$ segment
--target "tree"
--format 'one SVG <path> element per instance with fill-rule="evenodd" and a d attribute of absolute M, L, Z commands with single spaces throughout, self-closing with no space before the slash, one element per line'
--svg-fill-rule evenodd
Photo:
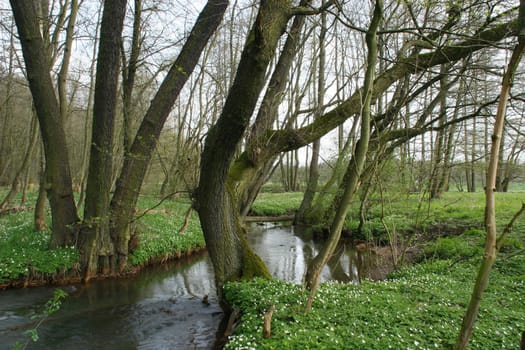
<path fill-rule="evenodd" d="M 110 209 L 111 213 L 111 234 L 118 257 L 119 270 L 123 270 L 127 266 L 128 244 L 130 237 L 129 226 L 145 174 L 164 124 L 179 93 L 193 71 L 206 44 L 220 23 L 228 5 L 228 1 L 220 0 L 209 0 L 200 14 L 186 42 L 155 95 L 138 130 L 124 163 L 116 184 L 115 192 L 111 201 Z"/>
<path fill-rule="evenodd" d="M 116 112 L 118 81 L 120 73 L 120 51 L 127 0 L 105 1 L 102 19 L 94 98 L 93 121 L 90 156 L 83 223 L 78 239 L 78 244 L 81 254 L 81 265 L 84 270 L 84 279 L 88 280 L 98 272 L 100 256 L 104 260 L 102 270 L 105 275 L 110 271 L 110 256 L 113 255 L 111 240 L 109 236 L 109 206 L 113 165 L 112 151 Z"/>
<path fill-rule="evenodd" d="M 196 204 L 210 257 L 213 263 L 217 288 L 220 294 L 225 281 L 258 276 L 270 277 L 268 270 L 248 245 L 240 223 L 239 204 L 234 195 L 238 185 L 236 182 L 241 179 L 245 170 L 240 166 L 229 171 L 239 144 L 248 125 L 260 94 L 264 86 L 266 71 L 274 55 L 279 39 L 286 29 L 291 9 L 290 1 L 269 0 L 261 3 L 257 17 L 248 36 L 237 70 L 235 78 L 217 123 L 209 131 L 202 154 L 199 186 L 196 195 Z M 249 162 L 246 156 L 241 161 Z"/>
<path fill-rule="evenodd" d="M 79 221 L 74 200 L 65 133 L 60 115 L 60 110 L 51 78 L 51 64 L 38 22 L 38 12 L 34 1 L 24 0 L 18 1 L 10 0 L 11 5 L 17 26 L 23 53 L 29 84 L 38 118 L 45 150 L 46 168 L 45 176 L 46 180 L 45 186 L 51 207 L 53 227 L 52 246 L 59 246 L 73 245 L 75 241 L 75 235 L 72 228 Z"/>
<path fill-rule="evenodd" d="M 363 89 L 363 97 L 361 109 L 361 126 L 360 137 L 347 168 L 343 181 L 344 185 L 344 191 L 341 198 L 338 202 L 337 210 L 329 230 L 330 234 L 327 241 L 317 256 L 311 262 L 308 267 L 305 279 L 305 283 L 310 293 L 305 309 L 308 312 L 311 308 L 318 285 L 320 276 L 322 270 L 337 247 L 346 218 L 350 203 L 356 191 L 361 174 L 364 167 L 370 139 L 372 94 L 374 89 L 374 82 L 378 52 L 377 41 L 377 33 L 383 14 L 383 4 L 382 0 L 376 0 L 372 19 L 368 30 L 366 33 L 366 43 L 368 52 L 367 57 L 367 65 Z"/>
<path fill-rule="evenodd" d="M 486 198 L 485 213 L 485 223 L 486 235 L 485 248 L 482 262 L 480 266 L 470 301 L 463 319 L 462 326 L 455 345 L 455 350 L 466 349 L 477 317 L 483 294 L 488 285 L 490 273 L 497 256 L 497 254 L 502 245 L 507 234 L 510 230 L 514 222 L 525 210 L 525 203 L 522 207 L 503 231 L 499 238 L 497 232 L 495 206 L 496 179 L 498 172 L 498 167 L 499 155 L 503 130 L 505 122 L 506 110 L 514 75 L 525 49 L 525 0 L 521 0 L 519 12 L 518 43 L 514 49 L 511 56 L 505 73 L 502 79 L 500 95 L 496 117 L 496 121 L 492 135 L 492 143 L 490 153 L 490 159 L 488 167 L 485 194 Z"/>
<path fill-rule="evenodd" d="M 111 203 L 110 198 L 112 162 L 112 151 L 117 85 L 120 63 L 121 33 L 126 1 L 120 0 L 118 2 L 106 1 L 104 7 L 95 93 L 94 119 L 96 131 L 93 135 L 84 221 L 81 228 L 78 246 L 82 254 L 81 261 L 86 281 L 99 272 L 119 272 L 126 266 L 129 236 L 128 227 L 146 169 L 163 125 L 172 107 L 174 101 L 196 65 L 202 50 L 219 24 L 229 2 L 220 0 L 210 0 L 201 13 L 181 52 L 166 76 L 149 109 L 131 147 L 131 155 L 124 163 Z M 46 186 L 52 210 L 53 232 L 53 245 L 72 245 L 76 243 L 78 217 L 72 191 L 72 185 L 66 140 L 54 87 L 50 76 L 51 62 L 46 53 L 44 40 L 38 24 L 37 5 L 32 1 L 10 1 L 19 33 L 28 78 L 44 141 L 46 161 Z"/>

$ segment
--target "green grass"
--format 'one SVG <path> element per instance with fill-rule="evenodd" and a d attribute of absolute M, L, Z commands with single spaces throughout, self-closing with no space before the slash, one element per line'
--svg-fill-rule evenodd
<path fill-rule="evenodd" d="M 188 226 L 183 233 L 178 233 L 184 223 L 184 219 L 190 205 L 188 201 L 167 201 L 154 210 L 162 211 L 147 214 L 140 219 L 139 228 L 139 246 L 130 256 L 130 263 L 133 265 L 143 265 L 150 262 L 161 261 L 179 256 L 188 252 L 202 249 L 205 247 L 205 243 L 199 220 L 195 211 L 192 211 L 191 218 Z M 140 204 L 140 208 L 149 208 L 153 206 L 157 203 L 155 199 L 144 199 Z"/>
<path fill-rule="evenodd" d="M 312 312 L 305 314 L 303 310 L 307 295 L 300 286 L 276 280 L 257 280 L 249 282 L 227 284 L 225 295 L 234 306 L 243 310 L 242 321 L 229 340 L 226 349 L 451 349 L 458 333 L 464 311 L 468 302 L 477 268 L 475 263 L 470 262 L 455 264 L 448 259 L 420 264 L 393 274 L 389 280 L 380 282 L 364 282 L 358 285 L 352 284 L 328 283 L 322 284 L 313 305 Z M 498 264 L 491 277 L 491 283 L 483 300 L 479 319 L 469 349 L 517 349 L 522 332 L 525 328 L 525 267 L 522 257 L 515 257 Z M 272 321 L 272 335 L 268 340 L 262 337 L 263 315 L 273 305 L 277 306 Z"/>
<path fill-rule="evenodd" d="M 359 285 L 350 284 L 326 283 L 322 285 L 310 313 L 304 314 L 303 310 L 307 295 L 301 286 L 275 280 L 228 283 L 225 296 L 233 305 L 243 311 L 242 321 L 227 345 L 226 349 L 451 349 L 458 333 L 463 315 L 469 300 L 484 244 L 483 218 L 484 214 L 484 194 L 451 192 L 444 195 L 442 199 L 429 201 L 417 195 L 401 195 L 391 194 L 385 198 L 372 198 L 365 230 L 380 237 L 386 232 L 380 216 L 391 230 L 395 228 L 404 235 L 427 234 L 438 239 L 427 243 L 424 251 L 426 262 L 392 273 L 388 281 L 376 282 L 366 281 Z M 492 274 L 490 284 L 482 303 L 479 319 L 469 349 L 516 349 L 525 325 L 525 264 L 523 248 L 525 244 L 525 216 L 517 221 L 501 251 Z M 519 210 L 525 198 L 524 193 L 497 193 L 497 225 L 500 232 L 514 214 Z M 272 323 L 272 338 L 262 338 L 263 314 L 273 305 L 277 306 Z M 354 205 L 349 215 L 349 226 L 355 225 L 358 207 Z"/>
<path fill-rule="evenodd" d="M 63 273 L 71 268 L 78 262 L 79 256 L 78 252 L 74 247 L 65 248 L 49 249 L 50 236 L 50 232 L 39 232 L 34 230 L 32 220 L 33 212 L 22 212 L 15 214 L 7 215 L 0 217 L 0 283 L 4 283 L 8 281 L 30 276 L 33 279 L 43 279 L 51 276 L 57 273 Z"/>
<path fill-rule="evenodd" d="M 58 276 L 64 277 L 68 271 L 74 270 L 78 271 L 79 253 L 75 247 L 53 249 L 49 249 L 51 234 L 49 230 L 41 232 L 33 230 L 33 211 L 23 211 L 17 213 L 0 216 L 0 284 L 18 281 L 45 282 Z M 188 226 L 182 235 L 178 231 L 183 225 L 185 215 L 189 207 L 189 201 L 164 201 L 152 211 L 141 217 L 134 225 L 137 229 L 139 245 L 130 255 L 129 260 L 131 267 L 140 266 L 173 258 L 204 248 L 205 243 L 197 215 L 193 212 Z M 158 199 L 151 197 L 143 197 L 138 202 L 139 212 L 155 206 L 159 203 Z"/>
<path fill-rule="evenodd" d="M 292 213 L 299 208 L 303 196 L 302 192 L 287 192 L 283 193 L 260 193 L 252 207 L 251 214 L 258 216 L 273 216 L 284 215 Z"/>

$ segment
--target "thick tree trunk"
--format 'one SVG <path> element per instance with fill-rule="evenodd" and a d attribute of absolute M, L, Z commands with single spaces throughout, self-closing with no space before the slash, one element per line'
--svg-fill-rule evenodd
<path fill-rule="evenodd" d="M 289 1 L 269 0 L 261 3 L 258 15 L 250 32 L 238 66 L 236 76 L 227 98 L 222 112 L 217 122 L 209 131 L 202 154 L 200 178 L 197 196 L 197 207 L 209 253 L 213 262 L 219 296 L 223 285 L 226 281 L 255 276 L 269 276 L 268 269 L 245 242 L 239 223 L 240 216 L 237 197 L 234 193 L 243 190 L 236 187 L 245 176 L 253 176 L 252 162 L 245 155 L 232 166 L 233 158 L 246 129 L 265 83 L 265 75 L 269 64 L 275 53 L 277 44 L 287 25 L 290 8 Z"/>
<path fill-rule="evenodd" d="M 228 0 L 209 0 L 199 16 L 188 39 L 152 101 L 131 147 L 130 151 L 124 161 L 123 167 L 117 181 L 114 195 L 111 202 L 111 212 L 112 236 L 119 259 L 119 269 L 123 269 L 127 263 L 129 235 L 129 224 L 132 218 L 139 192 L 154 150 L 159 138 L 160 133 L 176 99 L 198 62 L 202 51 L 221 21 L 228 5 Z M 217 150 L 221 149 L 220 145 Z"/>
<path fill-rule="evenodd" d="M 72 228 L 78 221 L 77 212 L 73 196 L 66 139 L 60 116 L 60 111 L 50 74 L 51 69 L 43 39 L 40 32 L 35 4 L 33 0 L 10 0 L 18 30 L 31 92 L 38 117 L 44 146 L 46 161 L 46 182 L 45 186 L 51 207 L 53 232 L 51 246 L 60 246 L 73 245 L 76 240 Z"/>
<path fill-rule="evenodd" d="M 304 16 L 296 16 L 291 26 L 283 48 L 269 82 L 254 124 L 250 129 L 246 149 L 251 162 L 251 166 L 255 169 L 252 177 L 243 179 L 242 191 L 238 191 L 238 196 L 240 203 L 240 208 L 241 216 L 246 216 L 258 193 L 270 175 L 276 168 L 274 164 L 276 160 L 276 156 L 270 158 L 263 161 L 260 160 L 260 154 L 270 140 L 265 137 L 265 132 L 270 129 L 277 119 L 279 114 L 279 106 L 286 92 L 286 89 L 289 85 L 287 79 L 284 79 L 289 73 L 297 53 L 301 38 L 301 33 L 305 20 Z M 306 6 L 311 3 L 311 0 L 302 0 L 299 6 Z"/>
<path fill-rule="evenodd" d="M 121 39 L 126 8 L 126 0 L 105 0 L 102 19 L 95 88 L 90 159 L 87 183 L 83 226 L 80 232 L 78 246 L 81 252 L 81 266 L 84 272 L 84 280 L 88 281 L 100 271 L 105 274 L 110 272 L 109 260 L 114 254 L 114 249 L 109 234 L 109 204 L 111 187 L 113 155 L 113 140 L 116 110 L 118 80 L 120 69 L 120 55 Z M 99 266 L 100 259 L 102 264 L 102 270 Z"/>

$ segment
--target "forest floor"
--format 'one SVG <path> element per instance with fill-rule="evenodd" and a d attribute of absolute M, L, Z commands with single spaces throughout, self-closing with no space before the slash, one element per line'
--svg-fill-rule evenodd
<path fill-rule="evenodd" d="M 460 329 L 462 318 L 469 300 L 483 252 L 484 242 L 483 220 L 484 214 L 484 193 L 456 193 L 445 193 L 442 199 L 430 201 L 417 195 L 392 195 L 388 198 L 371 199 L 364 231 L 356 240 L 366 239 L 368 244 L 379 246 L 386 253 L 392 241 L 398 242 L 395 247 L 399 253 L 417 247 L 417 265 L 400 261 L 400 266 L 381 281 L 363 281 L 359 284 L 325 283 L 321 284 L 310 313 L 303 310 L 308 296 L 302 286 L 277 280 L 258 280 L 227 284 L 225 294 L 233 307 L 243 311 L 240 322 L 226 344 L 226 349 L 452 349 Z M 520 217 L 501 250 L 484 297 L 469 349 L 518 349 L 525 326 L 525 217 Z M 520 208 L 525 198 L 525 193 L 498 193 L 496 202 L 499 232 Z M 263 338 L 263 317 L 271 308 L 275 308 L 271 323 L 271 337 Z M 358 212 L 350 212 L 347 230 L 351 236 L 358 224 Z"/>
<path fill-rule="evenodd" d="M 31 206 L 20 205 L 16 211 L 0 216 L 0 290 L 5 288 L 76 283 L 80 281 L 79 260 L 79 251 L 73 247 L 49 249 L 50 235 L 50 230 L 40 232 L 33 229 L 33 212 Z M 164 201 L 159 205 L 159 200 L 154 197 L 141 197 L 137 211 L 137 219 L 132 226 L 132 242 L 133 246 L 129 258 L 130 267 L 126 274 L 135 274 L 142 268 L 149 265 L 158 264 L 205 250 L 205 242 L 196 213 L 192 210 L 187 226 L 184 228 L 185 218 L 190 206 L 189 201 L 180 200 Z M 31 193 L 27 203 L 31 203 Z"/>
<path fill-rule="evenodd" d="M 359 234 L 356 229 L 359 224 L 357 208 L 349 213 L 346 233 L 356 242 L 361 242 L 387 255 L 392 247 L 407 258 L 411 249 L 417 249 L 418 253 L 411 256 L 420 263 L 411 265 L 399 258 L 398 269 L 379 282 L 365 281 L 359 284 L 323 283 L 310 313 L 303 312 L 306 295 L 300 286 L 276 280 L 260 280 L 227 284 L 226 294 L 231 304 L 243 311 L 241 319 L 226 347 L 230 349 L 435 349 L 451 348 L 459 329 L 463 313 L 468 302 L 483 250 L 484 238 L 483 224 L 484 194 L 451 192 L 444 195 L 442 199 L 430 201 L 422 195 L 393 194 L 380 198 L 371 198 L 368 204 L 367 221 Z M 520 218 L 499 255 L 481 310 L 470 349 L 517 349 L 520 337 L 525 328 L 525 218 Z M 35 232 L 32 227 L 32 210 L 23 210 L 0 217 L 0 288 L 59 283 L 73 280 L 78 270 L 78 253 L 75 248 L 48 249 L 50 232 Z M 135 222 L 136 246 L 129 259 L 135 271 L 149 264 L 156 264 L 204 249 L 205 245 L 196 213 L 191 213 L 188 226 L 181 232 L 190 203 L 186 201 L 164 201 L 160 205 L 155 197 L 141 197 L 137 214 L 141 218 Z M 302 193 L 262 193 L 254 205 L 252 214 L 260 216 L 288 215 L 300 205 Z M 519 209 L 525 198 L 525 193 L 497 193 L 497 216 L 500 230 Z M 272 336 L 266 340 L 262 335 L 263 315 L 272 305 L 276 306 L 272 322 Z"/>

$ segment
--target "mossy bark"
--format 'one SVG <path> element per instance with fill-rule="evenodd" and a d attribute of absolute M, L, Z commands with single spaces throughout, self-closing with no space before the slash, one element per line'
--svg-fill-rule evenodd
<path fill-rule="evenodd" d="M 265 84 L 266 71 L 275 53 L 279 39 L 284 32 L 289 19 L 290 2 L 280 0 L 269 0 L 261 3 L 257 17 L 251 30 L 241 56 L 234 81 L 230 90 L 221 114 L 216 124 L 210 128 L 202 155 L 199 185 L 196 195 L 196 206 L 201 222 L 209 254 L 214 266 L 217 288 L 220 299 L 222 300 L 222 287 L 226 281 L 257 276 L 270 277 L 267 268 L 246 242 L 240 220 L 239 200 L 236 192 L 242 190 L 244 178 L 253 175 L 253 166 L 246 156 L 233 163 L 235 154 L 247 128 L 261 92 Z"/>

